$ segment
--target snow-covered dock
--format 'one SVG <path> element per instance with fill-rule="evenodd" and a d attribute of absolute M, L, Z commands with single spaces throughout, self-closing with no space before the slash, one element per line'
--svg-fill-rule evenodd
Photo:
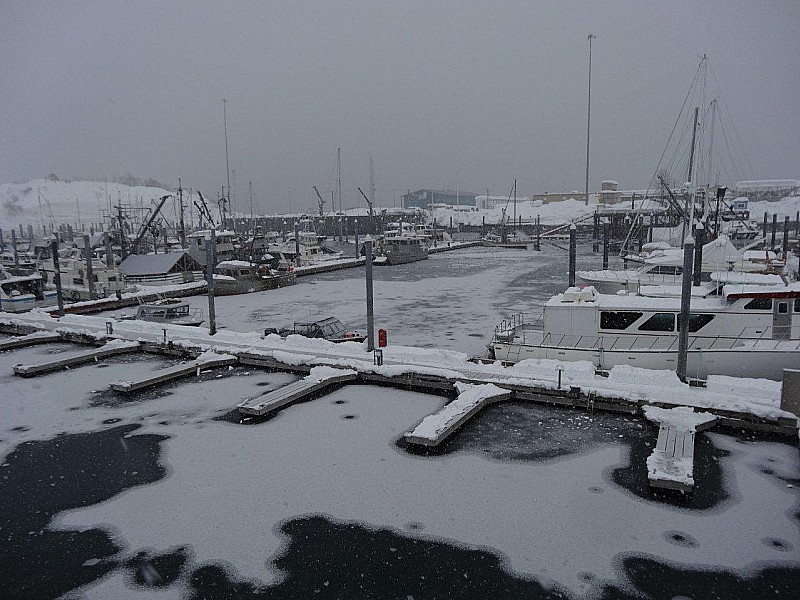
<path fill-rule="evenodd" d="M 140 351 L 141 347 L 137 341 L 112 340 L 100 347 L 68 357 L 31 365 L 14 365 L 14 373 L 19 376 L 26 377 L 32 377 L 71 367 L 93 362 L 112 356 Z"/>
<path fill-rule="evenodd" d="M 606 378 L 596 375 L 593 364 L 587 362 L 561 363 L 551 360 L 529 360 L 508 367 L 496 362 L 489 364 L 475 363 L 464 353 L 439 349 L 392 346 L 383 349 L 383 365 L 376 365 L 364 344 L 353 342 L 339 344 L 296 336 L 263 335 L 259 332 L 240 332 L 221 330 L 211 337 L 205 329 L 86 316 L 70 315 L 57 319 L 38 310 L 22 315 L 0 315 L 0 331 L 18 335 L 41 330 L 58 332 L 63 340 L 94 345 L 116 338 L 138 342 L 144 351 L 194 359 L 209 350 L 235 356 L 240 364 L 306 374 L 315 367 L 323 366 L 354 370 L 360 383 L 394 386 L 426 392 L 452 392 L 456 383 L 491 384 L 510 392 L 512 399 L 560 405 L 588 410 L 602 410 L 641 415 L 645 406 L 663 407 L 688 406 L 716 415 L 721 425 L 793 435 L 798 433 L 798 416 L 781 409 L 781 383 L 772 381 L 711 376 L 707 388 L 691 388 L 678 380 L 674 372 L 645 370 L 626 366 L 614 367 Z"/>
<path fill-rule="evenodd" d="M 40 331 L 26 335 L 15 337 L 0 341 L 0 352 L 2 351 L 42 344 L 53 342 L 61 340 L 61 336 L 55 332 Z"/>
<path fill-rule="evenodd" d="M 512 392 L 501 388 L 493 384 L 473 385 L 460 383 L 456 383 L 456 388 L 459 393 L 457 398 L 443 407 L 439 412 L 427 416 L 411 431 L 404 434 L 404 439 L 409 443 L 433 447 L 437 446 L 451 435 L 464 423 L 490 403 L 511 399 Z"/>
<path fill-rule="evenodd" d="M 309 397 L 335 385 L 355 380 L 359 374 L 355 371 L 348 369 L 342 369 L 327 367 L 314 367 L 306 377 L 293 383 L 244 401 L 237 405 L 239 412 L 249 416 L 262 416 L 291 404 Z"/>
<path fill-rule="evenodd" d="M 132 381 L 114 381 L 109 385 L 113 390 L 125 393 L 129 393 L 194 374 L 200 375 L 201 371 L 235 364 L 238 360 L 235 356 L 224 354 L 218 354 L 212 351 L 207 351 L 194 360 L 157 371 L 151 375 Z"/>
<path fill-rule="evenodd" d="M 65 314 L 90 314 L 104 311 L 121 309 L 165 298 L 177 298 L 191 296 L 206 292 L 207 288 L 205 280 L 196 282 L 163 286 L 143 286 L 139 291 L 123 293 L 120 298 L 112 297 L 70 303 L 64 305 Z M 51 306 L 42 310 L 56 315 L 58 309 L 57 306 Z"/>
<path fill-rule="evenodd" d="M 695 433 L 712 428 L 719 422 L 718 417 L 712 414 L 695 412 L 689 407 L 678 407 L 670 409 L 663 409 L 650 406 L 643 409 L 645 416 L 650 420 L 659 424 L 659 432 L 655 449 L 647 459 L 648 479 L 650 487 L 692 492 L 694 484 L 693 478 Z"/>

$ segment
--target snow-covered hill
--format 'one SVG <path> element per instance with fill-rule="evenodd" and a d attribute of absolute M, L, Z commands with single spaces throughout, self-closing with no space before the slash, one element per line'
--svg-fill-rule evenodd
<path fill-rule="evenodd" d="M 39 179 L 20 184 L 0 184 L 0 227 L 7 229 L 13 226 L 32 224 L 38 230 L 42 223 L 71 224 L 83 223 L 88 224 L 102 221 L 102 213 L 108 211 L 109 204 L 114 205 L 120 201 L 135 207 L 150 206 L 152 200 L 173 192 L 161 188 L 138 186 L 133 187 L 121 184 L 89 181 L 54 181 Z"/>

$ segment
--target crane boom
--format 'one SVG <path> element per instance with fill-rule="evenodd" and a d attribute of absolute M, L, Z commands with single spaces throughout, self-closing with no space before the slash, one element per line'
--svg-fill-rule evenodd
<path fill-rule="evenodd" d="M 360 187 L 357 187 L 357 189 L 361 194 L 364 198 L 368 205 L 368 206 L 370 217 L 372 217 L 373 213 L 373 207 L 372 202 L 366 195 Z"/>
<path fill-rule="evenodd" d="M 172 197 L 172 193 L 167 195 L 162 196 L 155 207 L 147 216 L 143 221 L 131 245 L 131 253 L 135 252 L 137 246 L 159 214 L 161 209 L 168 198 Z"/>
<path fill-rule="evenodd" d="M 211 226 L 215 226 L 215 222 L 212 216 L 205 200 L 201 192 L 198 189 L 197 193 L 200 201 L 200 204 L 196 201 L 193 202 L 199 213 L 203 217 L 208 221 Z"/>
<path fill-rule="evenodd" d="M 312 186 L 312 187 L 318 199 L 319 212 L 320 216 L 320 217 L 324 217 L 324 206 L 325 202 L 322 197 L 316 185 Z"/>

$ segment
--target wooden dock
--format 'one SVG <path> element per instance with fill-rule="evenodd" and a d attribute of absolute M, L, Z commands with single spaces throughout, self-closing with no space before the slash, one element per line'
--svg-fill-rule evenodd
<path fill-rule="evenodd" d="M 59 341 L 62 339 L 59 333 L 41 331 L 26 335 L 15 337 L 5 340 L 0 341 L 0 351 L 2 351 Z"/>
<path fill-rule="evenodd" d="M 498 387 L 492 384 L 482 385 L 460 385 L 458 398 L 447 404 L 438 412 L 427 416 L 411 431 L 404 434 L 404 439 L 409 443 L 431 447 L 438 446 L 461 426 L 486 406 L 492 403 L 508 400 L 512 397 L 512 392 Z"/>
<path fill-rule="evenodd" d="M 237 405 L 239 412 L 244 415 L 253 416 L 262 416 L 322 391 L 332 386 L 346 382 L 355 380 L 358 375 L 357 371 L 324 367 L 318 367 L 303 379 L 277 389 L 244 401 Z M 316 369 L 325 369 L 317 373 Z"/>
<path fill-rule="evenodd" d="M 675 490 L 690 494 L 694 486 L 694 449 L 696 432 L 703 431 L 715 426 L 719 419 L 714 415 L 706 413 L 695 413 L 689 407 L 680 407 L 667 410 L 650 407 L 644 411 L 647 418 L 659 423 L 659 431 L 655 449 L 647 459 L 649 485 L 654 488 Z"/>
<path fill-rule="evenodd" d="M 201 357 L 195 360 L 156 371 L 152 375 L 132 381 L 117 381 L 110 384 L 112 390 L 124 393 L 130 393 L 138 390 L 155 386 L 170 381 L 195 374 L 199 376 L 201 370 L 221 367 L 235 364 L 238 359 L 233 355 L 216 355 L 210 359 Z"/>
<path fill-rule="evenodd" d="M 141 347 L 138 341 L 130 341 L 114 340 L 98 348 L 85 351 L 73 356 L 31 365 L 17 365 L 13 368 L 14 374 L 23 377 L 32 377 L 71 367 L 98 361 L 113 356 L 140 351 Z"/>

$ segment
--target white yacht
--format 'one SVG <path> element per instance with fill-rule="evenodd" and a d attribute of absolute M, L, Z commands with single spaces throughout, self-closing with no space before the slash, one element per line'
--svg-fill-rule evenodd
<path fill-rule="evenodd" d="M 643 265 L 636 269 L 592 270 L 577 271 L 576 276 L 583 284 L 593 286 L 602 293 L 612 294 L 621 291 L 638 291 L 641 286 L 658 285 L 680 285 L 682 277 L 683 249 L 669 246 L 664 247 L 656 243 L 652 243 L 651 250 L 642 257 Z M 785 267 L 784 262 L 778 260 L 774 252 L 749 250 L 744 252 L 736 248 L 724 234 L 703 246 L 701 279 L 708 282 L 711 272 L 726 270 L 747 273 L 778 273 Z"/>
<path fill-rule="evenodd" d="M 601 371 L 622 364 L 652 369 L 673 369 L 677 366 L 679 295 L 649 297 L 635 294 L 613 295 L 600 294 L 592 287 L 570 288 L 552 298 L 544 305 L 542 317 L 532 324 L 521 315 L 516 315 L 497 326 L 489 350 L 490 358 L 511 362 L 531 359 L 590 360 Z M 703 379 L 712 374 L 775 379 L 781 379 L 783 369 L 800 366 L 800 283 L 775 285 L 730 284 L 704 287 L 702 296 L 692 298 L 686 376 Z"/>

